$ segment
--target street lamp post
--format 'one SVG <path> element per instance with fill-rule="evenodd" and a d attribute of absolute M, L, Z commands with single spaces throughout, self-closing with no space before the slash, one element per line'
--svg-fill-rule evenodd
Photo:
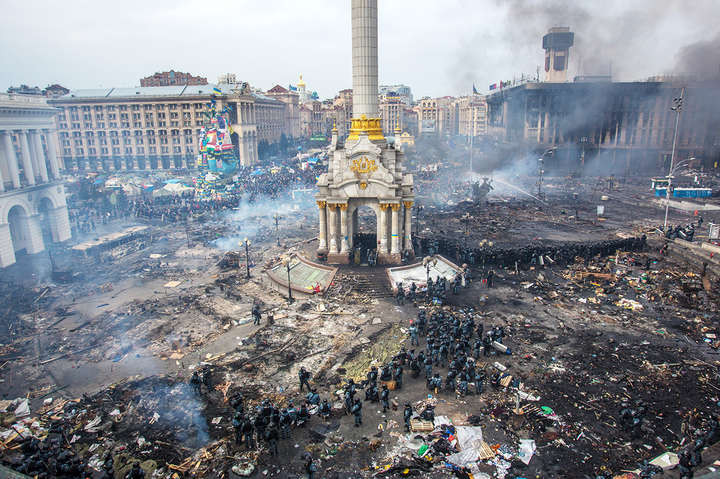
<path fill-rule="evenodd" d="M 244 242 L 246 257 L 246 275 L 247 279 L 250 279 L 249 258 L 249 245 L 251 244 L 250 240 L 246 237 L 240 244 L 241 246 Z"/>
<path fill-rule="evenodd" d="M 279 221 L 280 215 L 276 213 L 275 213 L 273 217 L 273 218 L 275 221 L 276 230 L 276 234 L 277 246 L 280 246 L 279 235 Z"/>
<path fill-rule="evenodd" d="M 430 276 L 430 268 L 435 265 L 437 264 L 437 258 L 429 256 L 427 256 L 423 259 L 423 263 L 426 269 L 426 284 L 429 284 Z"/>
<path fill-rule="evenodd" d="M 667 231 L 667 225 L 669 206 L 670 199 L 671 179 L 673 171 L 673 166 L 676 150 L 677 135 L 678 131 L 679 121 L 684 95 L 685 89 L 683 86 L 680 97 L 673 99 L 673 105 L 670 109 L 676 112 L 676 120 L 675 124 L 671 157 L 670 166 L 668 174 L 668 182 L 666 192 L 666 203 L 664 223 L 663 231 Z"/>
<path fill-rule="evenodd" d="M 288 291 L 288 302 L 292 304 L 294 300 L 292 296 L 291 284 L 290 275 L 290 257 L 286 256 L 282 259 L 282 263 L 286 268 L 287 273 Z"/>

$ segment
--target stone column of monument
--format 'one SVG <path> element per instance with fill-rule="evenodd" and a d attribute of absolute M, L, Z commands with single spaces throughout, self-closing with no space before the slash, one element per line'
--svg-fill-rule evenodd
<path fill-rule="evenodd" d="M 387 235 L 387 210 L 389 205 L 386 203 L 380 203 L 380 214 L 377 220 L 377 234 L 379 243 L 378 254 L 388 254 Z"/>
<path fill-rule="evenodd" d="M 329 214 L 328 228 L 329 244 L 329 254 L 338 253 L 337 232 L 337 223 L 336 204 L 328 204 Z"/>
<path fill-rule="evenodd" d="M 391 254 L 399 254 L 400 252 L 399 243 L 399 210 L 401 205 L 395 203 L 391 205 L 392 214 L 391 212 Z"/>
<path fill-rule="evenodd" d="M 405 210 L 404 213 L 405 217 L 404 236 L 404 250 L 412 250 L 412 238 L 411 234 L 412 224 L 412 209 L 413 201 L 404 201 Z"/>
<path fill-rule="evenodd" d="M 26 235 L 26 250 L 27 254 L 35 254 L 43 251 L 44 249 L 42 230 L 40 226 L 40 215 L 37 214 L 33 215 L 29 215 L 25 217 L 25 226 L 24 224 Z"/>
<path fill-rule="evenodd" d="M 348 229 L 347 225 L 348 221 L 347 211 L 348 205 L 345 203 L 339 205 L 340 211 L 340 226 L 341 244 L 340 253 L 346 253 L 349 251 L 348 234 Z"/>
<path fill-rule="evenodd" d="M 52 177 L 56 180 L 60 179 L 60 167 L 57 155 L 57 141 L 55 135 L 50 132 L 49 130 L 45 130 L 45 135 L 47 143 L 48 151 L 48 155 Z"/>
<path fill-rule="evenodd" d="M 0 146 L 4 151 L 5 158 L 8 163 L 11 178 L 15 189 L 20 188 L 19 170 L 18 159 L 13 146 L 11 137 L 8 131 L 4 131 L 0 133 L 2 141 L 2 145 Z"/>
<path fill-rule="evenodd" d="M 23 167 L 24 171 L 25 178 L 29 185 L 31 186 L 35 185 L 35 176 L 31 158 L 30 153 L 30 149 L 27 137 L 27 132 L 23 130 L 19 134 L 20 141 L 20 145 L 22 152 Z"/>
<path fill-rule="evenodd" d="M 327 224 L 326 205 L 326 201 L 317 201 L 318 208 L 319 212 L 319 243 L 318 250 L 327 250 Z"/>

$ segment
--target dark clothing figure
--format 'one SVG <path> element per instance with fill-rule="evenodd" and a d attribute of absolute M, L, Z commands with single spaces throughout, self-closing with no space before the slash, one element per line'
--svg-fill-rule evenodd
<path fill-rule="evenodd" d="M 311 376 L 311 374 L 303 367 L 301 367 L 298 373 L 299 380 L 300 384 L 300 389 L 301 393 L 303 390 L 303 386 L 306 386 L 309 391 L 310 389 L 309 380 Z"/>
<path fill-rule="evenodd" d="M 360 400 L 361 399 L 356 399 L 354 404 L 352 407 L 351 411 L 354 416 L 355 420 L 355 427 L 359 427 L 362 423 L 362 404 Z"/>
<path fill-rule="evenodd" d="M 275 456 L 278 455 L 278 445 L 279 433 L 277 427 L 273 427 L 265 432 L 265 437 L 268 443 L 269 449 L 271 456 Z"/>
<path fill-rule="evenodd" d="M 411 405 L 406 403 L 404 411 L 404 419 L 406 431 L 410 431 L 411 424 L 411 419 L 413 414 L 413 410 Z"/>
<path fill-rule="evenodd" d="M 254 325 L 260 325 L 261 315 L 260 309 L 258 305 L 256 304 L 255 304 L 252 309 L 252 315 L 254 319 Z"/>
<path fill-rule="evenodd" d="M 380 399 L 382 403 L 383 409 L 383 413 L 385 413 L 389 407 L 389 391 L 386 385 L 383 385 L 382 391 L 380 393 Z"/>
<path fill-rule="evenodd" d="M 135 462 L 132 467 L 130 471 L 125 475 L 125 479 L 144 479 L 145 477 L 145 472 L 140 466 L 138 462 Z"/>

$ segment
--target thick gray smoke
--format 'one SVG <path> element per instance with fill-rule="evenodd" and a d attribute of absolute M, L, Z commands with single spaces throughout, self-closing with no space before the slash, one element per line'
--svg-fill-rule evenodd
<path fill-rule="evenodd" d="M 681 74 L 697 75 L 699 79 L 720 78 L 720 32 L 713 39 L 694 43 L 686 46 L 681 49 L 676 56 L 676 63 L 674 71 Z"/>
<path fill-rule="evenodd" d="M 458 92 L 467 92 L 474 81 L 480 90 L 486 90 L 488 84 L 525 76 L 535 77 L 538 67 L 540 79 L 544 76 L 544 53 L 542 49 L 542 36 L 553 26 L 568 26 L 575 34 L 575 43 L 570 52 L 569 79 L 576 75 L 606 75 L 612 70 L 613 79 L 620 81 L 643 80 L 651 76 L 676 72 L 674 57 L 685 45 L 697 52 L 708 51 L 707 59 L 716 58 L 718 49 L 711 51 L 717 31 L 715 20 L 720 14 L 720 3 L 714 0 L 701 0 L 688 4 L 681 0 L 655 0 L 584 2 L 565 0 L 492 0 L 492 4 L 488 6 L 501 20 L 491 24 L 484 25 L 468 37 L 460 37 L 458 49 L 453 53 L 455 61 L 447 75 L 453 86 Z M 698 54 L 697 62 L 689 60 L 679 71 L 717 69 L 718 61 L 703 60 L 703 54 Z M 702 62 L 715 64 L 710 66 Z"/>

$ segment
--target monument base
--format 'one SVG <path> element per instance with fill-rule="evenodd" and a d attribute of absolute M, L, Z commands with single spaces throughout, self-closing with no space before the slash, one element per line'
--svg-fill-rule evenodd
<path fill-rule="evenodd" d="M 350 264 L 350 253 L 327 253 L 327 263 L 332 264 Z"/>
<path fill-rule="evenodd" d="M 402 257 L 400 253 L 394 253 L 396 254 L 388 253 L 378 253 L 377 260 L 378 265 L 398 265 L 402 264 Z"/>

